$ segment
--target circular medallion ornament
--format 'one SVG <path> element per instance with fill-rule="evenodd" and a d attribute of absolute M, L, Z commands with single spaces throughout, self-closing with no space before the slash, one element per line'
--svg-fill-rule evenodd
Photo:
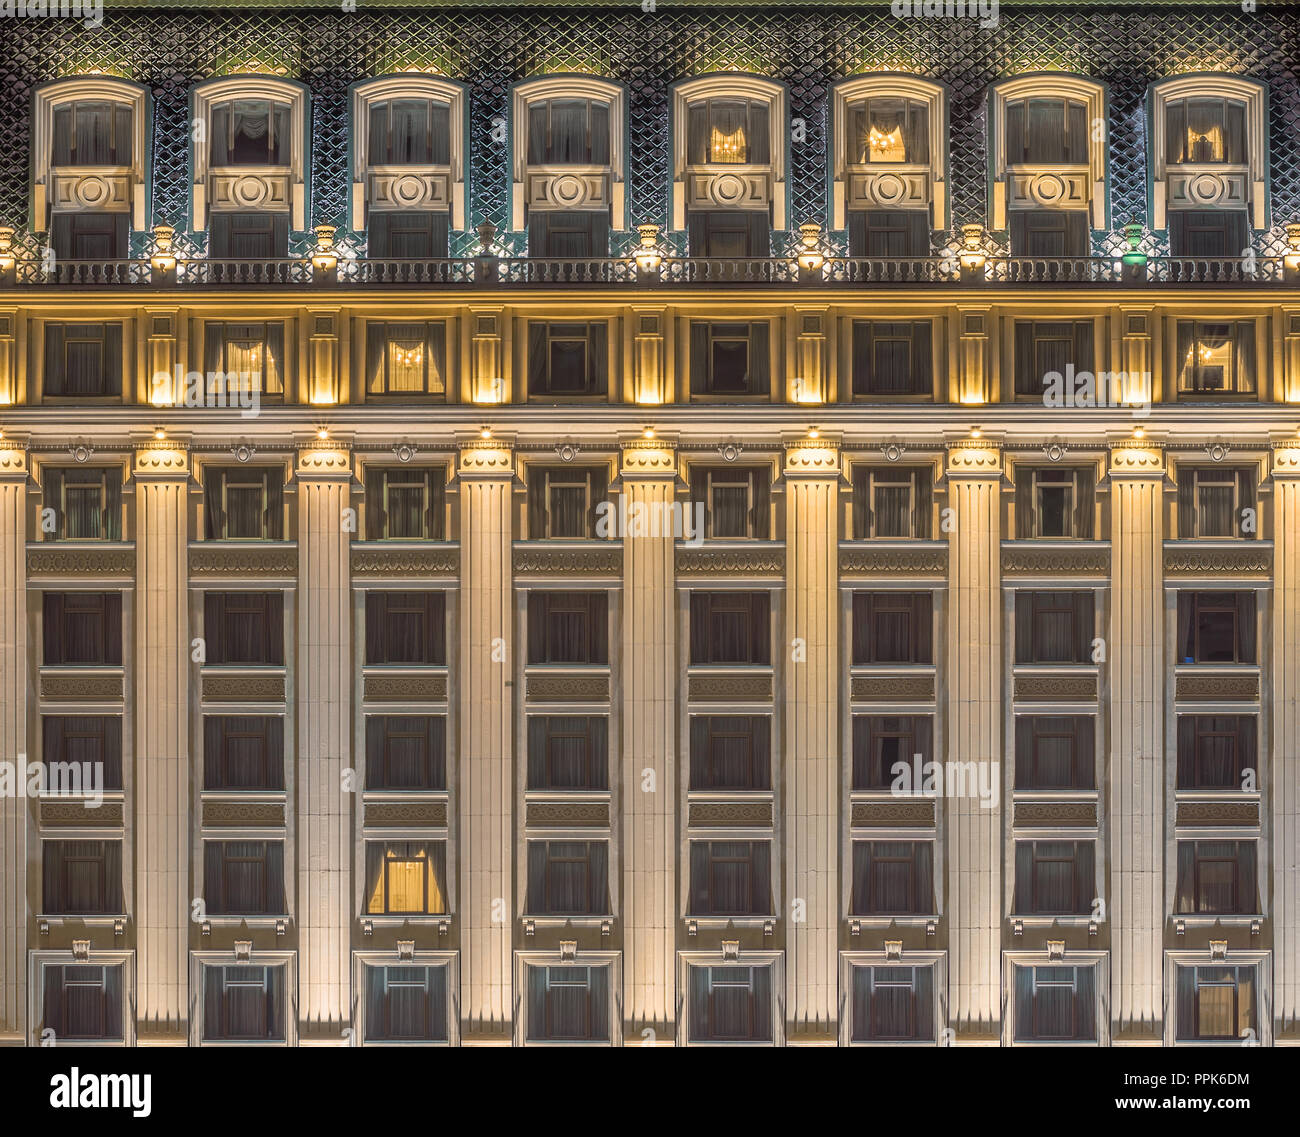
<path fill-rule="evenodd" d="M 236 180 L 231 187 L 231 195 L 236 204 L 245 207 L 252 207 L 261 205 L 268 198 L 268 187 L 266 182 L 261 178 L 254 176 L 244 176 Z"/>
<path fill-rule="evenodd" d="M 1054 174 L 1044 174 L 1035 179 L 1032 185 L 1032 195 L 1040 204 L 1049 205 L 1060 203 L 1066 199 L 1068 192 L 1067 184 L 1061 176 Z"/>
<path fill-rule="evenodd" d="M 576 448 L 570 444 L 564 444 L 556 448 L 557 454 L 561 461 L 568 463 L 573 461 L 576 456 L 577 452 Z"/>
<path fill-rule="evenodd" d="M 1220 200 L 1224 192 L 1224 184 L 1222 179 L 1217 175 L 1210 173 L 1201 173 L 1188 182 L 1187 189 L 1189 196 L 1199 204 L 1214 204 Z"/>
<path fill-rule="evenodd" d="M 747 193 L 747 187 L 744 179 L 733 174 L 723 174 L 715 178 L 710 187 L 710 197 L 717 204 L 727 206 L 737 205 L 745 200 Z"/>
<path fill-rule="evenodd" d="M 1044 452 L 1047 458 L 1053 462 L 1059 462 L 1064 455 L 1064 448 L 1058 443 L 1052 443 L 1044 448 Z"/>
<path fill-rule="evenodd" d="M 107 180 L 98 176 L 87 176 L 78 181 L 76 187 L 76 195 L 79 202 L 83 207 L 92 208 L 101 206 L 108 202 L 111 196 L 111 188 Z"/>
<path fill-rule="evenodd" d="M 414 449 L 410 445 L 404 444 L 400 444 L 394 447 L 394 452 L 399 461 L 405 463 L 410 462 L 414 455 Z"/>
<path fill-rule="evenodd" d="M 875 180 L 873 189 L 875 198 L 878 204 L 885 205 L 893 205 L 901 202 L 907 197 L 907 184 L 900 176 L 891 173 L 878 176 Z"/>
<path fill-rule="evenodd" d="M 552 180 L 550 188 L 550 197 L 555 204 L 569 208 L 577 207 L 585 202 L 588 195 L 587 184 L 584 178 L 570 174 L 556 177 Z"/>
<path fill-rule="evenodd" d="M 403 175 L 393 180 L 390 190 L 392 198 L 395 204 L 403 206 L 412 206 L 421 203 L 425 196 L 425 186 L 423 181 L 420 177 L 413 175 Z"/>

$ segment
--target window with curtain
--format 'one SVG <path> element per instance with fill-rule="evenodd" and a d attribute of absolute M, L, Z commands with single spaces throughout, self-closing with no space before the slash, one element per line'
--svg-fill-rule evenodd
<path fill-rule="evenodd" d="M 203 984 L 204 1009 L 202 1041 L 281 1042 L 285 1040 L 285 966 L 223 966 L 205 965 Z"/>
<path fill-rule="evenodd" d="M 526 984 L 527 997 L 526 1036 L 528 1042 L 606 1042 L 610 1041 L 609 966 L 550 966 L 528 965 Z"/>
<path fill-rule="evenodd" d="M 50 226 L 50 245 L 57 259 L 68 261 L 88 260 L 95 261 L 129 258 L 130 213 L 124 212 L 59 212 L 54 214 Z"/>
<path fill-rule="evenodd" d="M 933 966 L 867 966 L 853 965 L 852 970 L 852 1041 L 857 1042 L 906 1042 L 935 1041 L 933 1001 Z"/>
<path fill-rule="evenodd" d="M 1095 535 L 1095 472 L 1089 468 L 1034 467 L 1017 465 L 1015 469 L 1015 539 L 1059 539 L 1092 540 Z"/>
<path fill-rule="evenodd" d="M 1247 770 L 1256 771 L 1256 784 L 1260 783 L 1257 719 L 1252 715 L 1178 715 L 1177 720 L 1177 789 L 1182 790 L 1242 790 Z"/>
<path fill-rule="evenodd" d="M 90 98 L 61 104 L 54 108 L 51 154 L 51 165 L 55 167 L 83 166 L 130 166 L 133 159 L 133 111 L 130 104 Z"/>
<path fill-rule="evenodd" d="M 1257 507 L 1254 471 L 1246 467 L 1180 467 L 1178 471 L 1178 532 L 1181 539 L 1209 538 L 1214 539 L 1238 538 L 1251 540 L 1257 536 Z"/>
<path fill-rule="evenodd" d="M 366 789 L 371 790 L 394 791 L 441 791 L 447 789 L 446 757 L 446 715 L 368 715 L 366 719 Z"/>
<path fill-rule="evenodd" d="M 1239 663 L 1252 664 L 1256 662 L 1256 600 L 1254 591 L 1218 592 L 1182 592 L 1178 594 L 1177 622 L 1177 661 L 1182 664 L 1213 663 Z"/>
<path fill-rule="evenodd" d="M 1054 790 L 1090 790 L 1096 787 L 1095 760 L 1096 720 L 1091 716 L 1020 715 L 1015 718 L 1015 789 L 1019 791 Z"/>
<path fill-rule="evenodd" d="M 366 593 L 365 609 L 366 627 L 366 665 L 447 666 L 445 592 L 438 590 L 411 592 L 385 592 L 372 590 Z"/>
<path fill-rule="evenodd" d="M 527 719 L 527 789 L 533 791 L 606 791 L 609 787 L 609 766 L 608 747 L 609 721 L 607 716 L 532 715 Z"/>
<path fill-rule="evenodd" d="M 609 255 L 610 214 L 608 210 L 533 210 L 528 215 L 528 250 L 530 257 L 548 259 L 571 259 L 603 258 Z"/>
<path fill-rule="evenodd" d="M 1015 1041 L 1097 1041 L 1095 966 L 1029 966 L 1015 965 L 1014 972 L 1015 1016 Z"/>
<path fill-rule="evenodd" d="M 771 743 L 772 721 L 770 716 L 695 715 L 690 718 L 689 760 L 690 764 L 689 788 L 693 791 L 758 791 L 771 789 Z"/>
<path fill-rule="evenodd" d="M 1021 590 L 1016 592 L 1015 613 L 1016 651 L 1015 660 L 1017 664 L 1083 664 L 1092 662 L 1095 621 L 1095 598 L 1091 591 L 1067 592 Z"/>
<path fill-rule="evenodd" d="M 933 366 L 931 321 L 915 321 L 909 322 L 856 320 L 852 326 L 852 380 L 854 397 L 933 397 Z"/>
<path fill-rule="evenodd" d="M 45 468 L 42 477 L 42 507 L 53 520 L 53 529 L 46 529 L 42 518 L 41 534 L 45 540 L 81 540 L 120 541 L 122 537 L 121 495 L 123 474 L 119 468 L 74 468 Z"/>
<path fill-rule="evenodd" d="M 773 1042 L 772 971 L 770 966 L 692 966 L 688 966 L 689 1036 L 691 1043 Z"/>
<path fill-rule="evenodd" d="M 688 250 L 692 257 L 723 259 L 730 258 L 767 258 L 770 254 L 772 220 L 768 210 L 689 210 L 687 214 Z"/>
<path fill-rule="evenodd" d="M 445 540 L 445 499 L 446 473 L 443 467 L 381 467 L 367 466 L 365 473 L 366 540 Z"/>
<path fill-rule="evenodd" d="M 609 886 L 609 844 L 605 841 L 528 841 L 526 855 L 527 882 L 526 893 L 526 913 L 535 916 L 608 916 L 612 910 Z"/>
<path fill-rule="evenodd" d="M 122 595 L 117 592 L 44 592 L 42 598 L 43 666 L 122 666 Z"/>
<path fill-rule="evenodd" d="M 901 97 L 880 97 L 865 99 L 850 105 L 848 111 L 847 161 L 857 165 L 891 164 L 896 163 L 927 164 L 930 160 L 929 135 L 929 108 L 927 102 Z"/>
<path fill-rule="evenodd" d="M 284 666 L 283 594 L 278 592 L 205 592 L 204 597 L 204 634 L 206 649 L 205 663 L 210 666 L 256 665 Z"/>
<path fill-rule="evenodd" d="M 208 791 L 281 791 L 285 789 L 284 766 L 284 719 L 280 715 L 262 716 L 205 715 L 203 719 L 204 741 L 204 789 Z"/>
<path fill-rule="evenodd" d="M 439 840 L 365 842 L 365 868 L 364 915 L 446 915 L 449 911 L 449 898 L 447 890 L 446 842 Z"/>
<path fill-rule="evenodd" d="M 1255 840 L 1177 841 L 1177 876 L 1175 913 L 1201 915 L 1252 915 L 1260 912 L 1257 865 L 1258 844 Z"/>
<path fill-rule="evenodd" d="M 689 165 L 764 165 L 771 162 L 770 107 L 765 100 L 720 97 L 698 100 L 689 104 L 687 111 L 687 157 Z"/>
<path fill-rule="evenodd" d="M 1180 966 L 1176 967 L 1177 1037 L 1179 1041 L 1226 1041 L 1258 1036 L 1257 970 L 1255 966 Z"/>
<path fill-rule="evenodd" d="M 121 397 L 122 391 L 123 348 L 122 323 L 72 323 L 51 321 L 44 324 L 44 395 L 52 397 L 75 398 Z"/>
<path fill-rule="evenodd" d="M 528 164 L 533 165 L 562 165 L 607 166 L 610 161 L 610 108 L 608 102 L 590 99 L 561 97 L 531 102 L 528 107 Z"/>
<path fill-rule="evenodd" d="M 608 328 L 604 322 L 582 323 L 556 323 L 532 321 L 528 325 L 529 354 L 528 373 L 530 396 L 604 396 L 608 390 Z"/>
<path fill-rule="evenodd" d="M 608 595 L 604 592 L 554 592 L 533 590 L 528 594 L 528 665 L 549 664 L 608 665 Z"/>
<path fill-rule="evenodd" d="M 264 395 L 282 395 L 284 390 L 284 364 L 285 324 L 281 322 L 209 322 L 204 323 L 205 368 L 209 373 L 209 382 L 216 383 L 215 374 L 220 373 L 224 378 L 227 393 L 235 383 L 238 390 L 257 391 Z"/>
<path fill-rule="evenodd" d="M 1094 373 L 1094 325 L 1092 321 L 1018 321 L 1014 322 L 1014 359 L 1015 395 L 1040 399 L 1044 398 L 1045 377 L 1052 373 L 1067 376 L 1067 368 L 1071 368 L 1076 377 L 1083 372 Z"/>
<path fill-rule="evenodd" d="M 1090 915 L 1097 892 L 1095 872 L 1095 842 L 1091 840 L 1069 841 L 1031 840 L 1015 842 L 1015 883 L 1014 914 L 1024 916 L 1051 915 Z"/>
<path fill-rule="evenodd" d="M 879 664 L 933 664 L 933 598 L 930 592 L 881 591 L 877 592 L 854 592 L 852 609 L 853 645 L 852 664 L 856 666 Z"/>
<path fill-rule="evenodd" d="M 1168 221 L 1171 254 L 1175 257 L 1197 257 L 1233 259 L 1245 256 L 1251 246 L 1251 227 L 1248 214 L 1245 209 L 1221 209 L 1199 210 L 1176 209 L 1170 211 Z"/>
<path fill-rule="evenodd" d="M 1019 208 L 1009 212 L 1011 256 L 1054 258 L 1082 258 L 1090 255 L 1090 224 L 1087 209 L 1070 210 Z"/>
<path fill-rule="evenodd" d="M 705 535 L 708 539 L 771 539 L 770 502 L 771 472 L 769 467 L 747 466 L 693 466 L 690 471 L 691 501 L 704 503 Z"/>
<path fill-rule="evenodd" d="M 692 394 L 711 396 L 768 396 L 770 392 L 769 326 L 765 323 L 750 323 L 746 324 L 693 322 L 690 326 L 690 362 Z"/>
<path fill-rule="evenodd" d="M 448 104 L 420 98 L 399 98 L 369 104 L 368 162 L 373 166 L 399 165 L 446 166 L 450 164 L 450 108 Z"/>
<path fill-rule="evenodd" d="M 286 258 L 288 253 L 289 214 L 285 212 L 231 212 L 213 211 L 209 221 L 209 256 L 214 259 L 268 260 Z"/>
<path fill-rule="evenodd" d="M 1059 97 L 1032 97 L 1008 100 L 1005 107 L 1005 139 L 1006 161 L 1009 165 L 1069 165 L 1086 164 L 1089 160 L 1089 125 L 1086 105 L 1083 101 Z"/>
<path fill-rule="evenodd" d="M 592 539 L 596 537 L 598 507 L 608 497 L 608 471 L 606 467 L 556 466 L 530 465 L 528 469 L 528 537 L 532 540 L 559 539 Z"/>
<path fill-rule="evenodd" d="M 118 915 L 125 912 L 122 869 L 122 842 L 118 840 L 60 840 L 42 840 L 42 913 L 48 915 Z"/>
<path fill-rule="evenodd" d="M 1221 164 L 1242 165 L 1246 163 L 1246 105 L 1243 101 L 1219 97 L 1192 97 L 1167 101 L 1165 105 L 1166 137 L 1166 161 L 1170 164 Z"/>
<path fill-rule="evenodd" d="M 82 1041 L 122 1041 L 124 1037 L 122 965 L 45 965 L 42 969 L 43 987 L 42 1030 L 51 1029 L 59 1045 Z"/>
<path fill-rule="evenodd" d="M 937 909 L 934 892 L 933 843 L 924 841 L 854 841 L 852 847 L 852 880 L 849 912 L 855 916 L 898 915 L 933 915 Z"/>
<path fill-rule="evenodd" d="M 918 757 L 922 764 L 933 759 L 933 727 L 931 715 L 906 716 L 854 715 L 852 719 L 852 787 L 854 791 L 878 791 L 889 790 L 898 776 L 894 769 L 896 764 L 903 763 L 911 770 Z"/>
<path fill-rule="evenodd" d="M 859 466 L 853 468 L 853 536 L 858 540 L 881 539 L 930 539 L 932 530 L 932 496 L 933 472 L 929 467 Z"/>
<path fill-rule="evenodd" d="M 1251 320 L 1217 322 L 1203 321 L 1178 321 L 1175 365 L 1178 369 L 1178 388 L 1181 395 L 1253 395 L 1256 390 L 1255 322 Z"/>
<path fill-rule="evenodd" d="M 42 760 L 46 767 L 47 784 L 53 784 L 57 764 L 74 764 L 83 770 L 88 766 L 102 771 L 102 788 L 107 791 L 123 790 L 122 735 L 122 715 L 41 715 Z"/>
<path fill-rule="evenodd" d="M 365 1007 L 365 1041 L 370 1042 L 448 1042 L 448 966 L 382 966 L 364 965 Z"/>
<path fill-rule="evenodd" d="M 449 218 L 446 212 L 411 210 L 370 210 L 367 220 L 367 257 L 382 258 L 416 260 L 447 259 L 449 252 Z"/>
<path fill-rule="evenodd" d="M 207 912 L 212 915 L 279 916 L 286 914 L 284 874 L 284 842 L 276 840 L 204 841 L 203 846 L 204 878 L 204 898 Z"/>
<path fill-rule="evenodd" d="M 265 99 L 234 99 L 213 106 L 211 110 L 210 133 L 210 165 L 214 167 L 243 166 L 287 166 L 293 149 L 290 134 L 291 108 L 288 103 Z"/>
<path fill-rule="evenodd" d="M 368 395 L 401 396 L 446 396 L 445 354 L 446 324 L 440 321 L 399 322 L 366 321 L 366 389 Z"/>
<path fill-rule="evenodd" d="M 773 914 L 771 870 L 771 843 L 767 841 L 690 841 L 689 846 L 689 882 L 688 915 L 695 917 L 746 917 L 769 916 Z"/>
<path fill-rule="evenodd" d="M 690 665 L 771 665 L 770 595 L 766 592 L 693 592 L 690 598 Z"/>
<path fill-rule="evenodd" d="M 848 219 L 849 256 L 877 259 L 921 258 L 932 255 L 930 211 L 926 209 L 849 210 Z"/>
<path fill-rule="evenodd" d="M 263 468 L 241 466 L 232 468 L 208 468 L 204 475 L 204 535 L 206 540 L 283 540 L 283 499 L 284 473 L 282 469 L 269 467 Z"/>

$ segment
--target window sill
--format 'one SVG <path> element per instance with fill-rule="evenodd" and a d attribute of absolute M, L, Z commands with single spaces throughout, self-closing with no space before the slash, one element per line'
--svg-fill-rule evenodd
<path fill-rule="evenodd" d="M 856 924 L 862 927 L 877 929 L 893 927 L 908 928 L 923 928 L 937 921 L 942 917 L 937 913 L 926 915 L 907 914 L 903 915 L 889 915 L 883 914 L 861 915 L 850 914 L 845 921 L 850 925 Z"/>
<path fill-rule="evenodd" d="M 1025 928 L 1048 929 L 1053 927 L 1070 928 L 1086 928 L 1096 921 L 1091 914 L 1071 914 L 1049 915 L 1040 914 L 1026 915 L 1013 913 L 1006 919 L 1012 923 L 1021 925 Z"/>
<path fill-rule="evenodd" d="M 741 916 L 688 915 L 682 918 L 688 924 L 693 924 L 700 930 L 755 929 L 761 929 L 770 924 L 775 925 L 778 918 L 773 914 L 764 916 L 745 915 Z"/>
<path fill-rule="evenodd" d="M 205 915 L 200 923 L 216 928 L 234 928 L 247 927 L 251 929 L 276 929 L 279 924 L 288 924 L 292 918 L 286 913 L 278 915 L 267 915 L 261 914 L 249 915 L 209 914 Z"/>
<path fill-rule="evenodd" d="M 449 929 L 452 913 L 442 914 L 362 914 L 357 917 L 359 922 L 383 928 L 396 928 L 408 925 L 423 926 L 438 926 L 442 932 Z"/>
<path fill-rule="evenodd" d="M 562 928 L 566 927 L 583 928 L 600 928 L 607 924 L 612 925 L 617 918 L 612 914 L 602 915 L 576 915 L 566 916 L 533 914 L 525 913 L 520 918 L 520 923 L 524 925 L 531 924 L 539 928 Z"/>
<path fill-rule="evenodd" d="M 1261 923 L 1267 919 L 1266 915 L 1260 913 L 1252 914 L 1181 914 L 1174 912 L 1171 918 L 1176 922 L 1181 922 L 1187 927 L 1205 929 L 1217 926 L 1230 927 L 1249 927 L 1256 922 Z"/>
<path fill-rule="evenodd" d="M 33 918 L 40 924 L 47 924 L 52 927 L 59 927 L 71 924 L 78 924 L 89 927 L 113 927 L 120 922 L 124 924 L 131 918 L 126 912 L 115 914 L 59 914 L 37 913 Z"/>

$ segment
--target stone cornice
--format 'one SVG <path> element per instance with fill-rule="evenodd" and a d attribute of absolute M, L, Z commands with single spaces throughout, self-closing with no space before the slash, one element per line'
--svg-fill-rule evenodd
<path fill-rule="evenodd" d="M 974 478 L 989 479 L 1001 477 L 1003 468 L 1001 448 L 998 443 L 981 440 L 962 440 L 948 443 L 947 465 L 945 473 L 948 478 Z"/>
<path fill-rule="evenodd" d="M 621 448 L 620 476 L 624 478 L 632 477 L 661 479 L 665 480 L 675 478 L 677 467 L 675 444 L 656 440 L 635 440 L 623 442 Z"/>
<path fill-rule="evenodd" d="M 332 443 L 322 444 L 310 443 L 299 445 L 296 458 L 295 473 L 296 478 L 350 479 L 352 475 L 352 462 L 351 453 L 348 447 Z"/>
<path fill-rule="evenodd" d="M 838 477 L 840 473 L 840 452 L 838 442 L 833 440 L 801 440 L 785 442 L 784 477 L 789 478 L 814 477 L 819 478 Z"/>
<path fill-rule="evenodd" d="M 1126 441 L 1112 443 L 1108 473 L 1109 477 L 1126 477 L 1150 479 L 1163 478 L 1165 474 L 1165 461 L 1162 443 Z"/>
<path fill-rule="evenodd" d="M 511 445 L 497 440 L 467 440 L 459 443 L 459 459 L 456 473 L 458 478 L 493 478 L 514 477 L 514 459 Z"/>

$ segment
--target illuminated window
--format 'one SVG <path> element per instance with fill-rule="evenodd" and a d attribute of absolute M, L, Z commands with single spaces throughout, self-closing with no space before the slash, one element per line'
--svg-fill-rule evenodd
<path fill-rule="evenodd" d="M 1253 966 L 1177 966 L 1176 971 L 1177 1039 L 1191 1041 L 1208 1040 L 1223 1041 L 1254 1037 L 1258 1032 L 1257 968 Z"/>
<path fill-rule="evenodd" d="M 365 912 L 369 914 L 396 915 L 440 915 L 449 912 L 446 888 L 446 844 L 442 841 L 402 841 L 398 842 L 366 842 Z"/>
<path fill-rule="evenodd" d="M 1175 351 L 1179 393 L 1187 395 L 1250 395 L 1256 392 L 1256 333 L 1254 320 L 1235 321 L 1178 321 Z"/>

